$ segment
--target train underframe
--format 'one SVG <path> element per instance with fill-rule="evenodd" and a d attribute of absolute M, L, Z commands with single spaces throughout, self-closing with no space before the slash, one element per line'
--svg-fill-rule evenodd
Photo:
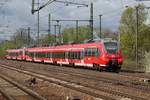
<path fill-rule="evenodd" d="M 109 60 L 106 65 L 106 69 L 111 72 L 117 72 L 118 73 L 119 72 L 121 68 L 121 64 L 119 64 L 117 59 L 111 59 L 113 60 Z"/>
<path fill-rule="evenodd" d="M 117 59 L 115 60 L 109 60 L 106 64 L 105 66 L 102 66 L 98 64 L 93 64 L 93 68 L 99 71 L 104 71 L 105 70 L 111 72 L 117 72 L 118 73 L 119 72 L 121 68 L 121 64 L 118 63 Z M 75 63 L 68 63 L 70 66 L 75 67 L 76 66 Z M 52 63 L 57 65 L 58 64 L 57 61 L 53 61 Z M 28 60 L 22 59 L 22 61 L 26 61 Z M 37 62 L 33 60 L 32 60 L 32 62 Z M 42 62 L 44 63 L 44 61 L 39 61 Z M 14 59 L 17 60 L 19 59 Z M 82 65 L 82 67 L 83 67 L 83 66 Z"/>

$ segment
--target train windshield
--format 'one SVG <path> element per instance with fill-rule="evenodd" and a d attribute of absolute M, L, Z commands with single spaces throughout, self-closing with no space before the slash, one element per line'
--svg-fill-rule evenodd
<path fill-rule="evenodd" d="M 112 54 L 117 53 L 118 49 L 118 45 L 117 42 L 106 42 L 104 43 L 105 47 L 105 48 L 107 52 L 108 53 L 114 53 Z"/>

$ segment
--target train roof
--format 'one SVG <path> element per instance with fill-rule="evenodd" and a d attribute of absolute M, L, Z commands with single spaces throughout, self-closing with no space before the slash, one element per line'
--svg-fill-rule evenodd
<path fill-rule="evenodd" d="M 19 52 L 24 49 L 8 49 L 10 50 L 6 50 L 6 52 Z"/>
<path fill-rule="evenodd" d="M 102 40 L 104 43 L 107 42 L 119 42 L 116 40 L 114 40 L 110 38 L 106 38 Z"/>
<path fill-rule="evenodd" d="M 42 50 L 43 52 L 48 50 L 51 51 L 51 50 L 54 51 L 54 50 L 57 51 L 58 49 L 58 51 L 62 50 L 66 50 L 66 51 L 73 48 L 73 50 L 80 50 L 87 47 L 95 47 L 100 46 L 100 42 L 95 42 L 91 43 L 87 43 L 81 44 L 75 44 L 63 45 L 55 46 L 43 47 L 29 48 L 25 49 L 30 52 L 37 52 Z"/>
<path fill-rule="evenodd" d="M 102 43 L 109 42 L 118 42 L 115 40 L 110 39 L 112 38 L 106 38 L 104 39 L 93 39 L 89 40 L 84 43 L 76 44 L 72 44 L 58 45 L 54 46 L 40 47 L 32 47 L 28 48 L 14 49 L 6 50 L 6 52 L 20 52 L 22 50 L 26 50 L 30 52 L 32 51 L 37 52 L 42 50 L 43 51 L 52 50 L 56 49 L 54 50 L 69 50 L 69 48 L 74 48 L 75 51 L 75 49 L 77 50 L 81 49 L 80 50 L 87 47 L 94 47 L 99 46 L 104 44 Z"/>

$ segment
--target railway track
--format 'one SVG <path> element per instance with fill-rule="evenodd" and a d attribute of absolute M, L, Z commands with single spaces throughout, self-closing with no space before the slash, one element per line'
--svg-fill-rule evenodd
<path fill-rule="evenodd" d="M 116 99 L 108 98 L 108 96 L 103 96 L 93 92 L 82 90 L 84 89 L 81 89 L 81 87 L 88 88 L 93 89 L 97 91 L 102 91 L 108 93 L 112 95 L 117 95 L 115 96 L 129 98 L 137 100 L 146 100 L 146 99 L 139 97 L 138 97 L 124 93 L 118 92 L 119 91 L 115 91 L 108 89 L 102 88 L 98 88 L 98 89 L 87 85 L 83 85 L 82 83 L 82 85 L 78 85 L 78 83 L 72 83 L 71 81 L 65 80 L 61 81 L 63 80 L 57 77 L 55 77 L 55 79 L 50 78 L 48 77 L 53 77 L 55 76 L 50 76 L 45 74 L 39 73 L 36 72 L 36 73 L 32 71 L 33 72 L 29 71 L 26 71 L 28 70 L 24 71 L 19 69 L 13 68 L 11 68 L 7 65 L 2 65 L 3 67 L 13 70 L 17 71 L 22 73 L 31 75 L 35 77 L 42 78 L 44 80 L 52 82 L 56 84 L 58 84 L 68 88 L 74 89 L 74 90 L 82 92 L 93 96 L 96 97 L 104 98 L 106 100 L 114 100 Z M 76 87 L 80 87 L 80 88 L 74 88 Z"/>
<path fill-rule="evenodd" d="M 102 81 L 107 83 L 118 84 L 123 86 L 132 87 L 138 89 L 145 90 L 146 91 L 150 91 L 150 84 L 144 84 L 140 81 L 136 80 L 138 81 L 133 80 L 131 81 L 127 80 L 129 81 L 114 79 L 109 78 L 107 77 L 99 76 L 84 74 L 86 73 L 73 72 L 62 70 L 59 68 L 50 68 L 52 67 L 45 69 L 47 70 L 54 74 L 59 73 L 65 74 L 66 76 L 66 74 L 72 76 L 79 77 L 92 80 L 97 81 Z"/>
<path fill-rule="evenodd" d="M 138 74 L 132 73 L 133 74 L 125 72 L 121 72 L 116 75 L 130 78 L 139 79 L 140 80 L 141 79 L 145 79 L 150 80 L 150 74 L 146 74 L 142 73 L 144 74 L 140 73 L 141 74 L 137 73 Z M 55 69 L 54 68 L 57 70 L 63 71 L 65 71 L 61 69 L 64 69 L 68 67 L 64 66 L 66 67 L 61 67 L 61 68 L 60 70 L 60 66 L 59 68 L 58 65 L 51 65 L 51 67 L 49 66 L 45 66 L 46 64 L 49 65 L 49 63 L 43 63 L 45 64 L 41 63 L 37 63 L 40 65 L 46 67 L 49 67 L 51 71 L 51 68 Z M 81 74 L 85 73 L 84 75 L 86 76 L 90 74 L 86 74 L 86 72 L 94 73 L 94 75 L 91 75 L 95 77 L 96 77 L 98 76 L 95 76 L 95 72 L 98 73 L 100 72 L 93 70 L 89 69 L 91 70 L 87 70 L 87 67 L 86 69 L 80 68 L 80 72 L 81 71 L 79 74 Z M 22 62 L 18 61 L 13 61 L 13 63 L 16 63 L 20 65 L 17 65 L 22 67 L 25 65 L 22 66 Z M 30 62 L 26 62 L 23 64 L 27 65 L 31 65 L 31 63 Z M 70 70 L 74 69 L 73 67 L 68 68 L 71 69 L 68 71 L 70 72 Z M 8 64 L 10 60 L 3 60 L 6 62 L 8 61 Z M 113 76 L 113 74 L 117 74 L 115 73 L 111 73 Z M 46 70 L 50 70 L 47 68 L 46 68 Z M 37 67 L 40 67 L 38 66 L 34 65 Z M 137 79 L 136 83 L 137 85 L 137 81 L 138 81 Z M 79 70 L 79 69 L 75 69 L 77 70 Z M 1 63 L 4 64 L 5 64 L 5 63 Z M 33 65 L 35 64 L 34 62 Z M 56 69 L 57 66 L 58 68 Z M 105 74 L 107 73 L 106 71 Z M 110 75 L 110 72 L 108 72 L 109 73 Z M 133 81 L 132 83 L 134 84 Z M 102 71 L 101 73 L 103 73 Z M 99 75 L 98 77 L 99 78 Z"/>
<path fill-rule="evenodd" d="M 131 77 L 140 77 L 142 80 L 142 78 L 145 79 L 150 80 L 150 73 L 137 73 L 125 72 L 124 73 L 123 71 L 119 73 L 119 75 L 123 75 Z"/>
<path fill-rule="evenodd" d="M 16 92 L 20 94 L 21 92 L 21 95 L 28 95 L 28 97 L 32 98 L 29 100 L 47 100 L 41 96 L 37 93 L 26 87 L 20 84 L 13 80 L 8 77 L 1 74 L 0 75 L 0 93 L 8 100 L 19 100 L 15 98 L 18 96 L 15 94 Z"/>
<path fill-rule="evenodd" d="M 144 90 L 146 91 L 150 91 L 150 84 L 143 84 L 142 82 L 133 80 L 131 81 L 121 80 L 108 78 L 108 77 L 99 76 L 89 75 L 81 73 L 70 73 L 69 71 L 65 71 L 58 69 L 56 69 L 55 72 L 61 72 L 65 74 L 68 74 L 72 76 L 76 76 L 88 79 L 98 81 L 102 81 L 108 83 L 119 84 L 124 86 L 131 87 Z M 52 69 L 53 70 L 50 69 L 48 70 L 55 71 Z"/>
<path fill-rule="evenodd" d="M 48 76 L 33 72 L 20 70 L 21 69 L 11 68 L 9 67 L 4 65 L 0 65 L 4 67 L 2 68 L 5 68 L 15 71 L 25 74 L 38 78 L 49 82 L 52 83 L 63 86 L 64 87 L 77 91 L 82 92 L 80 93 L 84 93 L 97 98 L 101 98 L 105 100 L 117 100 L 115 98 L 117 97 L 114 98 L 107 95 L 107 96 L 99 94 L 100 93 L 96 93 L 93 91 L 91 91 L 91 89 L 85 87 L 80 85 L 75 84 L 61 80 L 53 78 Z M 102 94 L 104 94 L 103 92 Z"/>
<path fill-rule="evenodd" d="M 124 80 L 114 79 L 107 77 L 99 76 L 91 75 L 85 74 L 87 73 L 74 72 L 63 70 L 58 67 L 58 68 L 47 67 L 46 69 L 43 69 L 49 71 L 54 74 L 59 73 L 65 74 L 66 76 L 66 74 L 71 76 L 80 77 L 85 79 L 89 79 L 95 81 L 101 81 L 107 83 L 117 84 L 120 85 L 134 88 L 146 91 L 150 91 L 150 84 L 146 84 L 140 81 L 138 81 L 144 78 L 141 78 L 137 77 L 140 79 L 138 80 Z M 25 69 L 27 68 L 25 67 L 21 66 Z M 128 76 L 128 75 L 125 77 L 130 77 L 132 76 Z M 122 75 L 120 76 L 124 76 L 126 75 Z M 14 67 L 16 66 L 11 66 Z"/>

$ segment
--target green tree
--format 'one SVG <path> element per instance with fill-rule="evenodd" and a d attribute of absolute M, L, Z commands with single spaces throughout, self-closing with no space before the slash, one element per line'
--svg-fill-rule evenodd
<path fill-rule="evenodd" d="M 139 49 L 138 53 L 142 52 L 141 51 L 141 48 L 145 48 L 143 44 L 145 42 L 143 41 L 148 41 L 147 37 L 146 36 L 147 32 L 149 32 L 148 26 L 144 24 L 146 23 L 145 22 L 147 18 L 147 13 L 145 9 L 145 6 L 142 4 L 137 5 L 139 6 L 132 7 L 128 7 L 123 13 L 121 18 L 119 30 L 121 35 L 121 46 L 124 51 L 125 51 L 126 55 L 126 57 L 135 58 L 135 49 L 136 51 L 135 44 L 136 34 L 137 26 L 136 28 L 137 22 L 137 10 L 135 9 L 138 9 L 138 21 L 139 33 L 141 34 L 138 34 L 138 45 Z"/>
<path fill-rule="evenodd" d="M 62 38 L 63 36 L 64 43 L 73 42 L 78 42 L 76 43 L 83 42 L 85 40 L 92 38 L 91 37 L 90 31 L 90 27 L 88 25 L 86 26 L 80 26 L 78 29 L 78 33 L 77 35 L 76 28 L 65 28 L 62 33 Z"/>
<path fill-rule="evenodd" d="M 0 51 L 4 51 L 8 49 L 12 49 L 26 47 L 29 43 L 29 38 L 31 42 L 33 39 L 32 40 L 31 35 L 30 37 L 25 29 L 20 29 L 22 28 L 18 29 L 14 35 L 14 36 L 11 37 L 10 40 L 7 40 L 0 43 Z M 0 55 L 3 55 L 4 53 L 5 52 L 0 52 Z"/>
<path fill-rule="evenodd" d="M 41 38 L 40 36 L 40 44 L 45 45 L 49 45 L 53 43 L 54 41 L 55 43 L 55 36 L 51 34 L 45 34 L 44 36 L 43 34 Z"/>
<path fill-rule="evenodd" d="M 0 56 L 6 55 L 5 54 L 5 50 L 9 49 L 14 47 L 13 42 L 9 40 L 10 41 L 6 40 L 4 42 L 3 40 L 0 44 Z"/>
<path fill-rule="evenodd" d="M 31 34 L 28 34 L 27 30 L 22 28 L 20 28 L 20 30 L 19 28 L 11 38 L 10 40 L 13 44 L 13 48 L 20 48 L 25 47 L 31 44 L 30 43 L 32 40 L 33 42 L 33 40 L 30 35 Z"/>

